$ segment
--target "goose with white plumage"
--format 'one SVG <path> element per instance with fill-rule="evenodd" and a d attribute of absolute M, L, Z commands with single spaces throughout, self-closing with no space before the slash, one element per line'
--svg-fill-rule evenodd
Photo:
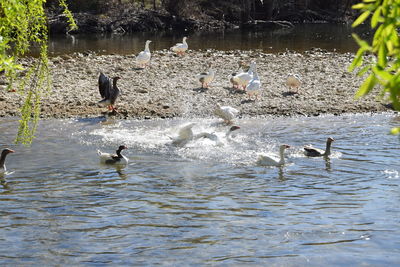
<path fill-rule="evenodd" d="M 221 106 L 218 102 L 214 111 L 214 114 L 220 118 L 223 119 L 226 124 L 232 124 L 233 119 L 239 114 L 239 110 L 230 106 Z"/>
<path fill-rule="evenodd" d="M 188 45 L 186 41 L 187 39 L 187 37 L 183 37 L 183 39 L 182 43 L 178 43 L 171 47 L 170 49 L 178 55 L 183 56 L 187 50 L 188 49 Z"/>
<path fill-rule="evenodd" d="M 136 60 L 137 65 L 141 68 L 145 68 L 147 66 L 150 61 L 151 57 L 151 53 L 149 47 L 149 46 L 152 41 L 148 40 L 147 40 L 145 44 L 145 47 L 144 51 L 142 51 L 137 55 Z"/>
<path fill-rule="evenodd" d="M 286 149 L 290 148 L 290 146 L 286 144 L 282 144 L 279 148 L 279 156 L 267 154 L 259 154 L 259 156 L 256 163 L 259 165 L 266 166 L 274 166 L 279 167 L 284 165 L 285 164 L 285 160 L 284 153 Z"/>
<path fill-rule="evenodd" d="M 253 78 L 246 87 L 246 91 L 248 95 L 250 100 L 251 100 L 254 95 L 256 96 L 255 100 L 257 100 L 259 96 L 261 89 L 261 82 L 258 75 L 257 71 L 255 69 L 254 73 Z"/>
<path fill-rule="evenodd" d="M 192 128 L 197 124 L 194 123 L 190 123 L 180 128 L 178 132 L 178 136 L 174 137 L 170 137 L 170 138 L 172 141 L 172 145 L 177 146 L 183 146 L 187 144 L 189 142 L 193 140 L 194 136 Z"/>
<path fill-rule="evenodd" d="M 229 142 L 229 141 L 233 140 L 231 138 L 234 131 L 235 131 L 241 128 L 240 127 L 235 125 L 233 127 L 232 125 L 224 135 L 223 138 L 218 136 L 215 132 L 202 132 L 195 135 L 193 139 L 199 139 L 203 138 L 208 139 L 215 142 L 215 145 L 219 146 L 223 146 L 224 144 L 223 139 L 224 139 Z"/>
<path fill-rule="evenodd" d="M 256 69 L 256 62 L 254 61 L 252 62 L 251 62 L 249 70 L 246 72 L 244 72 L 240 73 L 233 77 L 234 81 L 237 82 L 238 86 L 238 88 L 242 87 L 243 90 L 245 90 L 247 85 L 248 85 L 253 78 L 253 73 Z"/>

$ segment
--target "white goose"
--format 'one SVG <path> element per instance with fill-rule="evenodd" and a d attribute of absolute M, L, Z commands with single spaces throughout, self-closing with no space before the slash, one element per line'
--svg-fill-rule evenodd
<path fill-rule="evenodd" d="M 279 153 L 279 158 L 278 158 L 275 156 L 263 154 L 260 154 L 258 159 L 257 162 L 258 165 L 269 166 L 275 166 L 279 167 L 284 165 L 285 164 L 284 153 L 285 150 L 291 146 L 284 144 L 280 146 Z"/>
<path fill-rule="evenodd" d="M 189 123 L 181 128 L 178 133 L 178 136 L 173 138 L 171 137 L 170 137 L 172 140 L 172 145 L 179 146 L 183 146 L 185 145 L 192 140 L 193 140 L 194 136 L 192 129 L 195 124 L 196 123 Z"/>
<path fill-rule="evenodd" d="M 201 132 L 203 133 L 196 134 L 194 137 L 194 139 L 206 138 L 211 140 L 215 142 L 215 144 L 219 146 L 223 146 L 224 144 L 224 143 L 218 135 L 214 132 L 210 133 L 206 132 Z M 231 126 L 225 134 L 224 136 L 227 141 L 231 141 L 231 136 L 233 132 L 239 129 L 241 127 L 233 125 L 235 126 Z"/>
<path fill-rule="evenodd" d="M 6 169 L 5 160 L 8 154 L 12 153 L 16 152 L 15 151 L 8 148 L 4 148 L 6 149 L 3 149 L 0 157 L 0 175 L 4 174 L 6 173 Z"/>
<path fill-rule="evenodd" d="M 218 102 L 217 105 L 214 111 L 214 114 L 219 117 L 223 119 L 226 124 L 232 124 L 232 120 L 238 115 L 239 111 L 239 110 L 229 106 L 221 106 Z"/>
<path fill-rule="evenodd" d="M 256 69 L 256 62 L 252 61 L 254 62 L 251 62 L 249 70 L 247 72 L 243 72 L 236 75 L 233 79 L 238 83 L 238 87 L 240 87 L 240 85 L 243 89 L 244 90 L 249 83 L 253 78 L 253 73 Z"/>
<path fill-rule="evenodd" d="M 183 37 L 183 39 L 182 43 L 178 43 L 172 47 L 171 48 L 172 51 L 179 55 L 183 56 L 188 48 L 188 45 L 186 41 L 187 39 L 187 37 Z"/>
<path fill-rule="evenodd" d="M 213 69 L 212 68 L 210 64 L 208 72 L 204 72 L 197 75 L 197 77 L 199 81 L 201 84 L 201 88 L 207 88 L 209 87 L 209 83 L 213 81 L 215 77 L 215 70 Z"/>
<path fill-rule="evenodd" d="M 289 88 L 289 92 L 291 92 L 291 89 L 294 88 L 297 90 L 293 93 L 298 93 L 298 90 L 301 84 L 301 79 L 299 75 L 297 74 L 289 74 L 288 78 L 287 76 L 286 84 Z"/>
<path fill-rule="evenodd" d="M 153 41 L 147 40 L 145 44 L 145 50 L 140 52 L 136 58 L 136 62 L 139 67 L 144 68 L 150 62 L 151 56 L 150 50 L 149 48 L 149 44 Z"/>
<path fill-rule="evenodd" d="M 326 148 L 324 152 L 323 150 L 316 148 L 314 148 L 310 146 L 305 146 L 304 149 L 304 154 L 309 157 L 326 157 L 330 155 L 331 153 L 331 145 L 334 140 L 332 137 L 328 137 L 326 143 Z"/>
<path fill-rule="evenodd" d="M 253 78 L 246 87 L 246 90 L 250 100 L 253 95 L 257 96 L 256 97 L 256 99 L 258 99 L 260 91 L 261 91 L 261 82 L 259 78 L 256 69 L 254 72 Z"/>
<path fill-rule="evenodd" d="M 100 162 L 104 164 L 123 165 L 129 164 L 128 163 L 129 159 L 125 156 L 121 154 L 121 152 L 123 149 L 127 149 L 127 147 L 123 145 L 119 146 L 118 150 L 116 150 L 116 154 L 105 153 L 98 150 L 97 152 L 99 156 Z"/>

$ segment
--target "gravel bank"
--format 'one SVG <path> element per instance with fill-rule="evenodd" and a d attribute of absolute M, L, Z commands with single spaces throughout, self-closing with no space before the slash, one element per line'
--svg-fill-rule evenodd
<path fill-rule="evenodd" d="M 333 114 L 386 111 L 390 109 L 376 98 L 376 93 L 354 101 L 354 94 L 362 81 L 360 77 L 348 72 L 347 68 L 353 58 L 353 54 L 340 54 L 314 50 L 302 54 L 289 52 L 282 54 L 268 54 L 257 51 L 191 51 L 183 57 L 177 57 L 168 50 L 152 52 L 151 66 L 146 69 L 137 69 L 135 65 L 135 55 L 84 55 L 80 54 L 51 58 L 50 65 L 53 77 L 53 91 L 44 98 L 41 110 L 42 117 L 68 118 L 75 117 L 92 117 L 104 114 L 106 110 L 97 106 L 100 96 L 98 90 L 97 80 L 100 70 L 110 76 L 120 76 L 119 87 L 123 92 L 116 103 L 119 113 L 115 117 L 122 118 L 210 117 L 216 103 L 233 106 L 239 109 L 242 117 L 273 115 L 316 115 L 329 113 Z M 247 95 L 232 89 L 228 77 L 237 67 L 238 59 L 249 63 L 252 59 L 257 62 L 257 68 L 263 87 L 261 99 L 256 101 L 249 101 Z M 18 116 L 23 99 L 18 93 L 2 91 L 0 98 L 0 116 Z M 217 71 L 216 77 L 209 90 L 201 90 L 195 75 L 205 70 L 210 61 Z M 285 82 L 288 72 L 301 74 L 303 82 L 298 94 L 289 94 Z M 29 64 L 32 59 L 24 59 L 24 64 Z M 5 88 L 4 81 L 0 86 Z"/>

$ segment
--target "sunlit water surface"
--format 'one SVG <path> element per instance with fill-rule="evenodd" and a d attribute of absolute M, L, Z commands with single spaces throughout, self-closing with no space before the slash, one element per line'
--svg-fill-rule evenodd
<path fill-rule="evenodd" d="M 105 124 L 101 118 L 76 120 L 45 120 L 41 122 L 37 136 L 31 148 L 11 145 L 16 131 L 17 120 L 0 119 L 1 147 L 9 146 L 17 151 L 7 159 L 8 174 L 2 181 L 0 192 L 0 261 L 2 266 L 69 265 L 155 266 L 160 265 L 189 266 L 205 265 L 220 266 L 323 266 L 393 266 L 400 264 L 400 215 L 399 138 L 388 134 L 389 129 L 400 122 L 395 114 L 256 119 L 242 119 L 237 122 L 241 127 L 232 141 L 216 146 L 212 141 L 198 140 L 180 149 L 169 145 L 170 136 L 174 136 L 179 125 L 195 121 L 194 132 L 207 130 L 221 133 L 226 130 L 213 119 L 128 121 L 109 121 Z M 292 145 L 287 154 L 287 165 L 282 168 L 256 166 L 255 161 L 258 152 L 276 152 L 282 142 Z M 114 151 L 119 144 L 127 145 L 126 155 L 130 158 L 129 166 L 121 169 L 100 165 L 95 151 Z M 323 148 L 327 136 L 334 136 L 333 154 L 327 162 L 321 158 L 307 158 L 302 155 L 302 145 L 311 143 Z"/>

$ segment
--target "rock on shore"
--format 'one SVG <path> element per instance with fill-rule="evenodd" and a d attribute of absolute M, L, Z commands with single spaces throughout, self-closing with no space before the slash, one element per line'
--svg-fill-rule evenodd
<path fill-rule="evenodd" d="M 69 118 L 74 117 L 89 117 L 102 115 L 107 109 L 98 107 L 97 103 L 100 99 L 97 82 L 100 70 L 109 76 L 120 76 L 119 88 L 123 91 L 116 104 L 119 112 L 116 118 L 140 118 L 197 117 L 211 117 L 216 104 L 229 105 L 240 110 L 240 116 L 245 117 L 271 115 L 316 115 L 329 113 L 336 114 L 362 112 L 388 111 L 389 107 L 376 98 L 377 92 L 355 101 L 354 95 L 362 81 L 362 78 L 346 71 L 354 55 L 333 53 L 316 50 L 302 54 L 296 53 L 268 54 L 258 51 L 190 51 L 183 57 L 179 57 L 166 50 L 153 52 L 150 66 L 146 69 L 137 69 L 135 65 L 135 55 L 113 55 L 77 54 L 51 58 L 50 66 L 53 77 L 53 91 L 42 100 L 41 117 Z M 228 77 L 236 69 L 239 59 L 249 63 L 253 60 L 257 62 L 257 68 L 262 84 L 261 99 L 255 101 L 249 100 L 246 94 L 232 88 Z M 23 99 L 17 92 L 6 92 L 3 88 L 0 98 L 0 116 L 18 116 Z M 216 70 L 216 77 L 208 90 L 201 90 L 195 75 L 208 69 L 209 62 Z M 285 83 L 288 73 L 299 73 L 303 79 L 298 94 L 289 94 Z M 33 59 L 26 58 L 24 64 L 29 64 Z"/>

